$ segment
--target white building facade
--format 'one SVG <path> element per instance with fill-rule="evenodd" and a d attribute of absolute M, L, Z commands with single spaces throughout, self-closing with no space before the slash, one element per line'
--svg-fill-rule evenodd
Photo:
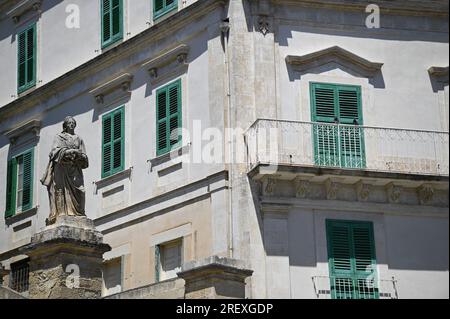
<path fill-rule="evenodd" d="M 126 293 L 152 286 L 154 297 L 183 298 L 183 281 L 176 276 L 184 264 L 214 256 L 240 260 L 254 273 L 247 280 L 245 296 L 249 298 L 448 298 L 448 128 L 448 3 L 444 1 L 378 1 L 376 7 L 369 1 L 313 0 L 304 1 L 274 0 L 102 0 L 96 1 L 8 0 L 0 4 L 0 133 L 0 209 L 6 213 L 0 220 L 0 263 L 11 272 L 3 284 L 26 295 L 27 257 L 20 254 L 20 248 L 28 244 L 33 234 L 45 228 L 49 210 L 47 189 L 39 182 L 46 168 L 54 136 L 61 131 L 64 119 L 71 115 L 77 122 L 76 132 L 85 142 L 90 165 L 84 172 L 87 217 L 93 220 L 112 250 L 104 255 L 104 296 L 132 296 Z"/>

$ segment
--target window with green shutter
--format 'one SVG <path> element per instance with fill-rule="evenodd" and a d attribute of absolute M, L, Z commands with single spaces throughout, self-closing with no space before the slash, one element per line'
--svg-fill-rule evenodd
<path fill-rule="evenodd" d="M 157 138 L 156 142 L 157 148 L 157 156 L 162 155 L 177 147 L 181 144 L 181 138 L 182 140 L 180 129 L 182 124 L 181 103 L 181 80 L 178 80 L 156 91 L 156 133 Z"/>
<path fill-rule="evenodd" d="M 37 52 L 36 45 L 37 41 L 36 30 L 36 25 L 34 24 L 18 34 L 18 93 L 24 92 L 26 90 L 36 85 L 36 66 Z"/>
<path fill-rule="evenodd" d="M 123 0 L 101 0 L 101 10 L 102 32 L 102 49 L 122 39 L 123 37 Z"/>
<path fill-rule="evenodd" d="M 102 178 L 110 176 L 123 170 L 124 168 L 124 155 L 125 145 L 124 122 L 125 118 L 124 111 L 124 106 L 123 106 L 103 116 L 102 121 Z"/>
<path fill-rule="evenodd" d="M 379 299 L 379 293 L 377 285 L 376 259 L 373 230 L 373 224 L 370 222 L 364 222 L 333 220 L 327 220 L 326 224 L 330 278 L 331 296 L 334 299 Z"/>
<path fill-rule="evenodd" d="M 311 83 L 311 103 L 313 126 L 315 164 L 321 166 L 327 166 L 351 168 L 365 168 L 365 156 L 364 141 L 362 112 L 361 95 L 361 88 L 357 86 L 316 83 Z"/>
<path fill-rule="evenodd" d="M 12 158 L 7 162 L 7 184 L 5 218 L 11 217 L 18 213 L 26 211 L 32 208 L 33 196 L 33 182 L 34 160 L 34 148 Z"/>
<path fill-rule="evenodd" d="M 177 9 L 178 5 L 178 0 L 153 0 L 153 15 L 154 19 L 156 19 L 164 15 L 173 10 Z"/>

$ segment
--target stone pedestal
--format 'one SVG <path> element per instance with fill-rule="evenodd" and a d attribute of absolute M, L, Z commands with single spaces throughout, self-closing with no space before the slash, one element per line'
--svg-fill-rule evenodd
<path fill-rule="evenodd" d="M 103 254 L 112 248 L 108 245 L 103 243 L 103 235 L 95 229 L 93 221 L 85 217 L 78 217 L 64 216 L 58 218 L 56 224 L 47 227 L 41 232 L 34 235 L 30 244 L 22 249 L 21 253 L 28 255 L 30 259 L 29 288 L 29 296 L 33 299 L 93 299 L 101 297 L 102 281 L 102 270 Z"/>
<path fill-rule="evenodd" d="M 245 282 L 246 278 L 252 275 L 253 271 L 245 268 L 243 262 L 232 259 L 213 256 L 201 261 L 196 261 L 190 262 L 184 265 L 181 272 L 178 273 L 178 277 L 185 279 L 185 299 L 230 299 L 245 298 Z"/>

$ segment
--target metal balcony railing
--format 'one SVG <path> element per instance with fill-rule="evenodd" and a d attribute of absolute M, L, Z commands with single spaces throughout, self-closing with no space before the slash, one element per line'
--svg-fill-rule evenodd
<path fill-rule="evenodd" d="M 260 164 L 287 165 L 298 165 L 322 167 L 356 169 L 384 172 L 449 176 L 449 133 L 445 132 L 348 125 L 325 123 L 280 120 L 258 119 L 245 133 L 245 138 L 247 149 L 247 162 L 250 170 Z"/>
<path fill-rule="evenodd" d="M 315 296 L 319 299 L 398 299 L 397 282 L 393 276 L 391 280 L 376 280 L 368 278 L 349 278 L 339 277 L 317 276 L 313 276 L 312 280 Z"/>

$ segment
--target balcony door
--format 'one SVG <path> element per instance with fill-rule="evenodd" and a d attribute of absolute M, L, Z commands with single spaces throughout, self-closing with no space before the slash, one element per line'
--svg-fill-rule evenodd
<path fill-rule="evenodd" d="M 325 166 L 351 168 L 365 168 L 364 136 L 361 125 L 363 124 L 361 102 L 361 88 L 358 86 L 340 85 L 319 83 L 311 83 L 311 93 L 313 130 L 314 144 L 315 164 L 319 166 Z"/>

